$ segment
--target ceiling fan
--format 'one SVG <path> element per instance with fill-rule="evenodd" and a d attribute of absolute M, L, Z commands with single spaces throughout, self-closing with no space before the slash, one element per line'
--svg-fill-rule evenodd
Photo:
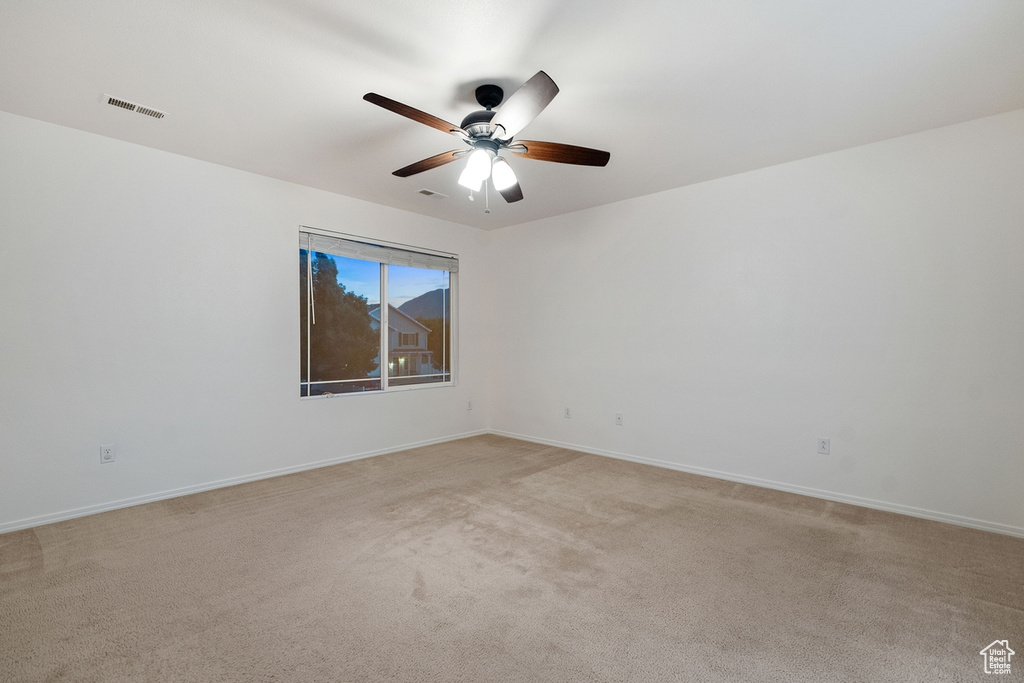
<path fill-rule="evenodd" d="M 610 158 L 609 152 L 560 143 L 517 140 L 512 139 L 547 106 L 559 91 L 558 87 L 544 71 L 539 71 L 511 95 L 502 107 L 493 111 L 503 100 L 503 89 L 493 84 L 480 85 L 475 91 L 477 102 L 485 109 L 469 113 L 458 126 L 404 104 L 375 93 L 367 93 L 363 99 L 398 114 L 462 139 L 470 149 L 452 150 L 421 160 L 393 172 L 395 176 L 406 177 L 450 163 L 463 157 L 468 157 L 467 164 L 459 179 L 459 184 L 475 192 L 489 179 L 505 200 L 511 203 L 523 199 L 522 191 L 512 168 L 500 153 L 504 150 L 527 159 L 591 166 L 605 166 Z"/>

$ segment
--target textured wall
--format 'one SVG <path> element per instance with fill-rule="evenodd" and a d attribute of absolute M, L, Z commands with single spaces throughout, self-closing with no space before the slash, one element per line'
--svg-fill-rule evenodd
<path fill-rule="evenodd" d="M 498 366 L 491 426 L 498 431 L 848 500 L 1024 534 L 1024 326 L 1024 110 L 705 183 L 498 232 L 495 244 L 496 311 L 515 333 L 497 354 L 512 361 Z M 816 437 L 831 438 L 831 455 L 816 454 Z M 623 426 L 613 424 L 616 411 L 624 414 Z"/>
<path fill-rule="evenodd" d="M 1024 533 L 1024 501 L 1017 490 L 1024 475 L 1024 227 L 1024 112 L 1019 111 L 516 227 L 486 233 L 23 118 L 0 113 L 0 531 L 146 499 L 485 429 L 1015 533 Z M 298 358 L 296 244 L 299 224 L 460 253 L 460 382 L 456 388 L 301 402 L 296 397 Z M 98 445 L 113 442 L 117 463 L 99 465 Z M 816 437 L 831 437 L 831 455 L 815 454 Z"/>
<path fill-rule="evenodd" d="M 484 427 L 484 410 L 466 411 L 466 402 L 481 388 L 486 310 L 482 235 L 479 231 L 0 112 L 0 506 L 0 530 L 177 491 L 478 431 Z M 462 257 L 461 381 L 457 387 L 302 402 L 298 397 L 298 228 L 300 224 L 457 253 Z M 117 462 L 100 466 L 99 444 L 115 443 Z"/>

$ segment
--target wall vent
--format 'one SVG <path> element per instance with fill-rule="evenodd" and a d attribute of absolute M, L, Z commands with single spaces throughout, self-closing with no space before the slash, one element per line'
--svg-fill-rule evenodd
<path fill-rule="evenodd" d="M 419 190 L 418 189 L 418 193 L 428 197 L 432 197 L 438 199 L 445 199 L 449 197 L 442 193 L 438 192 L 424 188 Z"/>
<path fill-rule="evenodd" d="M 119 98 L 106 95 L 107 104 L 148 116 L 159 119 L 166 116 L 166 112 L 161 111 Z"/>

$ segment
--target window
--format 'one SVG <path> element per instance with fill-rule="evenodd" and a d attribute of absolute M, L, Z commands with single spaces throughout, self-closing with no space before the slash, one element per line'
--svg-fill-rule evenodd
<path fill-rule="evenodd" d="M 361 241 L 355 238 L 301 230 L 299 252 L 301 365 L 300 372 L 300 395 L 304 397 L 387 390 L 392 388 L 431 384 L 451 385 L 453 378 L 454 339 L 453 332 L 453 292 L 459 264 L 455 255 Z"/>

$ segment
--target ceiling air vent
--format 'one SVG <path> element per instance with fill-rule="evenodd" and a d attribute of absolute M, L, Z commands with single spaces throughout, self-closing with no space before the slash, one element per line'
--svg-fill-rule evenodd
<path fill-rule="evenodd" d="M 164 117 L 167 113 L 143 105 L 107 95 L 106 96 L 107 104 L 148 116 L 159 119 Z"/>
<path fill-rule="evenodd" d="M 164 112 L 146 107 L 140 106 L 136 109 L 136 112 L 142 114 L 156 118 L 162 118 L 166 115 Z"/>
<path fill-rule="evenodd" d="M 438 199 L 445 199 L 449 197 L 442 193 L 438 192 L 424 188 L 419 190 L 418 189 L 418 193 L 428 197 L 432 197 Z"/>

